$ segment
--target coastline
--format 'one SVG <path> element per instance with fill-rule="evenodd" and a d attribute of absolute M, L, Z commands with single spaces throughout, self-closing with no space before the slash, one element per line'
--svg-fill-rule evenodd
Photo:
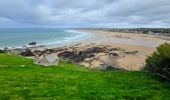
<path fill-rule="evenodd" d="M 160 36 L 145 34 L 126 33 L 118 32 L 113 32 L 102 30 L 78 30 L 76 31 L 87 32 L 94 34 L 93 38 L 91 40 L 71 45 L 71 47 L 78 46 L 84 46 L 91 45 L 92 47 L 96 45 L 106 46 L 110 46 L 114 48 L 120 48 L 124 49 L 130 52 L 137 51 L 139 52 L 134 55 L 130 55 L 126 54 L 121 57 L 121 56 L 116 59 L 111 59 L 114 61 L 116 61 L 117 65 L 120 66 L 125 69 L 130 70 L 139 70 L 143 67 L 145 63 L 145 59 L 155 51 L 156 47 L 165 42 L 169 42 L 170 44 L 170 41 L 165 40 L 164 37 L 165 36 Z M 55 48 L 55 46 L 51 47 L 54 48 Z M 68 47 L 70 46 L 65 46 Z"/>
<path fill-rule="evenodd" d="M 9 49 L 22 49 L 29 47 L 27 48 L 33 47 L 37 47 L 52 46 L 59 47 L 67 45 L 71 45 L 73 43 L 77 43 L 83 40 L 85 41 L 86 40 L 91 37 L 91 34 L 86 32 L 76 31 L 78 30 L 66 29 L 49 29 L 51 28 L 43 29 L 33 29 L 29 28 L 31 29 L 24 29 L 26 30 L 18 29 L 14 29 L 9 32 L 6 30 L 0 34 L 1 37 L 2 35 L 2 40 L 0 40 L 0 42 L 2 42 L 1 46 L 0 44 L 0 49 L 8 48 Z M 35 45 L 28 45 L 33 42 L 35 43 Z M 9 35 L 12 35 L 10 38 Z M 20 39 L 17 39 L 18 38 Z"/>
<path fill-rule="evenodd" d="M 107 49 L 100 52 L 98 52 L 90 53 L 95 55 L 95 56 L 87 58 L 79 62 L 78 63 L 84 66 L 92 68 L 100 68 L 101 66 L 102 65 L 116 67 L 114 66 L 127 70 L 138 70 L 142 69 L 145 63 L 145 59 L 146 59 L 148 55 L 152 54 L 155 51 L 156 47 L 165 42 L 170 42 L 170 41 L 164 40 L 162 36 L 158 36 L 145 34 L 123 33 L 113 32 L 100 30 L 74 30 L 76 31 L 80 31 L 81 35 L 81 32 L 90 33 L 94 36 L 91 37 L 87 40 L 85 39 L 81 41 L 74 43 L 69 43 L 66 45 L 60 45 L 62 46 L 56 45 L 48 45 L 37 47 L 32 47 L 30 48 L 32 52 L 39 50 L 43 52 L 45 51 L 48 52 L 58 54 L 63 53 L 67 53 L 64 51 L 69 51 L 69 53 L 74 53 L 76 54 L 80 52 L 86 52 L 90 49 L 98 48 L 103 49 Z M 116 53 L 116 56 L 111 57 L 109 54 L 111 53 Z M 110 49 L 119 49 L 115 51 L 110 51 Z M 59 49 L 63 50 L 59 52 L 55 52 Z M 42 55 L 38 56 L 41 57 L 41 56 Z"/>

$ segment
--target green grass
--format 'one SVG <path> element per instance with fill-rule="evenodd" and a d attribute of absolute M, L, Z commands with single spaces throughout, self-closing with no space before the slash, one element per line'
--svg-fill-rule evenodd
<path fill-rule="evenodd" d="M 170 87 L 168 83 L 159 81 L 159 80 L 146 73 L 142 72 L 111 71 L 95 71 L 84 68 L 75 64 L 70 63 L 61 61 L 58 66 L 45 67 L 33 64 L 32 60 L 21 57 L 3 54 L 0 54 L 0 100 L 6 100 L 10 99 L 15 100 L 23 100 L 27 99 L 28 100 L 32 99 L 45 100 L 57 99 L 61 100 L 72 100 L 70 99 L 79 100 L 102 100 L 100 99 L 109 100 L 166 100 L 170 100 Z"/>

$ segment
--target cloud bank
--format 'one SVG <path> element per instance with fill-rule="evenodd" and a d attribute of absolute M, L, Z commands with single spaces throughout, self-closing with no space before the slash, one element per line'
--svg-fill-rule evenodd
<path fill-rule="evenodd" d="M 163 27 L 167 28 L 170 27 L 170 1 L 168 0 L 112 0 L 0 0 L 0 27 L 45 27 L 68 28 L 122 28 L 145 27 Z"/>

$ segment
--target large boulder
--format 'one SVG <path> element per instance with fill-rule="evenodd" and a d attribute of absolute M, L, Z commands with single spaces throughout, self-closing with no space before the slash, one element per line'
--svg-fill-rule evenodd
<path fill-rule="evenodd" d="M 76 54 L 72 51 L 64 51 L 60 53 L 59 52 L 58 56 L 64 58 L 70 58 Z"/>
<path fill-rule="evenodd" d="M 84 60 L 86 59 L 84 58 L 90 58 L 95 57 L 95 54 L 100 52 L 104 52 L 106 50 L 104 48 L 98 47 L 92 47 L 88 48 L 84 50 L 69 50 L 71 51 L 66 50 L 59 53 L 58 56 L 62 58 L 70 59 L 74 61 L 79 63 L 80 62 Z"/>
<path fill-rule="evenodd" d="M 76 52 L 78 51 L 66 51 L 68 50 L 61 52 L 58 54 L 58 57 L 72 60 L 75 62 L 79 62 L 84 60 L 85 56 L 82 52 L 78 53 Z"/>
<path fill-rule="evenodd" d="M 108 55 L 113 56 L 119 56 L 121 54 L 117 51 L 113 51 L 108 53 L 110 54 Z"/>
<path fill-rule="evenodd" d="M 44 53 L 45 55 L 45 52 L 40 50 L 37 50 L 33 51 L 34 54 L 36 58 L 37 58 L 43 55 Z"/>
<path fill-rule="evenodd" d="M 33 45 L 31 46 L 38 44 L 36 42 L 32 42 L 27 45 Z"/>
<path fill-rule="evenodd" d="M 27 49 L 25 50 L 19 54 L 23 56 L 29 56 L 27 57 L 32 56 L 34 56 L 34 53 L 29 49 Z"/>

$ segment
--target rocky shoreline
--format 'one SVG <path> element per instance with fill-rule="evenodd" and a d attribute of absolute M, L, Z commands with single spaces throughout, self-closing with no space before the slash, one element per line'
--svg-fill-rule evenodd
<path fill-rule="evenodd" d="M 60 59 L 69 60 L 86 67 L 94 69 L 100 69 L 119 70 L 130 70 L 120 66 L 117 64 L 117 60 L 128 55 L 135 55 L 139 52 L 137 51 L 128 51 L 124 49 L 110 45 L 102 45 L 91 43 L 89 44 L 79 44 L 71 46 L 61 47 L 50 49 L 41 48 L 41 49 L 34 47 L 35 48 L 17 49 L 13 50 L 9 50 L 8 53 L 13 53 L 21 55 L 21 56 L 33 58 L 36 64 L 44 65 L 45 66 L 56 65 Z"/>

